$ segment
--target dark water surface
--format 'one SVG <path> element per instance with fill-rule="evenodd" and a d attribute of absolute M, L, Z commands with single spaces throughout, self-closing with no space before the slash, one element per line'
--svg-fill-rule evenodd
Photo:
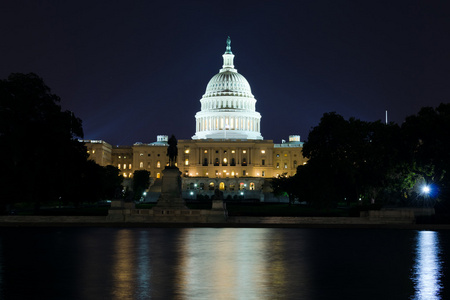
<path fill-rule="evenodd" d="M 209 228 L 27 228 L 2 228 L 0 232 L 0 299 L 7 299 L 361 299 L 450 299 L 450 232 L 374 229 L 349 229 Z"/>

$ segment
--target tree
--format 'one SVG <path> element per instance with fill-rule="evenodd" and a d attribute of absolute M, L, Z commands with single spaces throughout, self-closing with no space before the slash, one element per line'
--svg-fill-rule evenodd
<path fill-rule="evenodd" d="M 366 122 L 351 118 L 347 120 L 335 113 L 325 113 L 318 126 L 314 127 L 309 134 L 308 139 L 303 148 L 303 155 L 309 159 L 307 166 L 299 169 L 297 174 L 303 183 L 304 179 L 309 183 L 302 193 L 307 196 L 310 202 L 317 203 L 321 206 L 332 206 L 342 201 L 353 202 L 364 201 L 368 203 L 381 199 L 384 194 L 380 192 L 384 190 L 391 184 L 394 170 L 400 161 L 398 140 L 400 135 L 400 128 L 394 124 L 383 124 L 379 122 Z"/>
<path fill-rule="evenodd" d="M 297 188 L 296 186 L 297 184 L 295 176 L 288 177 L 286 172 L 277 177 L 272 179 L 271 184 L 273 190 L 273 194 L 276 196 L 288 196 L 289 201 L 289 205 L 293 204 L 295 201 L 297 193 Z"/>
<path fill-rule="evenodd" d="M 150 174 L 148 171 L 144 170 L 138 170 L 140 171 L 135 171 L 133 174 L 133 185 L 134 199 L 137 200 L 141 198 L 145 190 L 148 189 L 150 182 Z"/>
<path fill-rule="evenodd" d="M 441 199 L 448 199 L 450 195 L 450 173 L 450 141 L 448 138 L 448 132 L 450 132 L 450 104 L 440 104 L 437 108 L 427 107 L 422 108 L 417 115 L 408 116 L 401 127 L 407 149 L 406 153 L 408 162 L 405 168 L 405 177 L 410 187 L 417 186 L 417 182 L 422 182 L 428 185 L 434 185 L 434 190 Z"/>
<path fill-rule="evenodd" d="M 0 162 L 3 168 L 0 177 L 1 200 L 3 205 L 26 201 L 34 203 L 38 208 L 40 203 L 57 199 L 72 192 L 87 158 L 85 146 L 77 140 L 83 137 L 83 133 L 80 119 L 75 117 L 73 113 L 68 111 L 62 111 L 59 104 L 60 98 L 52 93 L 41 78 L 32 73 L 28 74 L 13 73 L 6 79 L 0 81 Z"/>

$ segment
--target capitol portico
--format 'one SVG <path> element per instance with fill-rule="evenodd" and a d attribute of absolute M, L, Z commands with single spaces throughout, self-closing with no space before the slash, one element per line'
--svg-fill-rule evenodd
<path fill-rule="evenodd" d="M 271 140 L 264 140 L 260 131 L 261 114 L 256 111 L 256 100 L 246 79 L 234 68 L 234 55 L 231 50 L 231 41 L 228 37 L 223 60 L 223 65 L 219 72 L 211 78 L 200 101 L 200 110 L 195 116 L 195 135 L 190 139 L 178 139 L 178 150 L 177 165 L 182 174 L 183 197 L 192 199 L 200 195 L 211 195 L 217 188 L 223 191 L 225 197 L 256 199 L 262 200 L 270 196 L 270 179 L 284 173 L 294 175 L 298 166 L 307 162 L 302 155 L 302 143 L 299 135 L 290 135 L 289 140 L 276 144 Z M 150 171 L 151 181 L 150 191 L 158 191 L 162 171 L 169 162 L 166 154 L 168 136 L 160 135 L 154 143 L 136 143 L 131 146 L 112 146 L 104 141 L 83 140 L 91 158 L 101 165 L 112 165 L 118 167 L 125 178 L 133 177 L 133 171 L 144 170 Z"/>

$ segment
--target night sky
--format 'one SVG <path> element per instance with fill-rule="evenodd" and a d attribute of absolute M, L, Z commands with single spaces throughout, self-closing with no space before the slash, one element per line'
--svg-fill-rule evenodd
<path fill-rule="evenodd" d="M 0 3 L 0 78 L 4 79 L 12 72 L 35 73 L 41 76 L 54 93 L 60 96 L 63 110 L 71 110 L 82 119 L 86 139 L 102 139 L 112 144 L 130 145 L 136 142 L 154 142 L 158 134 L 174 135 L 180 139 L 190 139 L 195 133 L 195 113 L 200 110 L 200 100 L 210 79 L 221 69 L 227 36 L 231 36 L 235 67 L 248 80 L 257 101 L 256 110 L 262 114 L 261 131 L 264 138 L 279 143 L 291 134 L 300 134 L 303 142 L 312 127 L 318 124 L 323 113 L 334 111 L 347 118 L 352 116 L 367 121 L 384 120 L 387 108 L 390 120 L 400 124 L 406 116 L 417 113 L 422 106 L 434 106 L 450 100 L 450 6 L 449 1 L 235 1 L 79 1 L 7 0 Z"/>

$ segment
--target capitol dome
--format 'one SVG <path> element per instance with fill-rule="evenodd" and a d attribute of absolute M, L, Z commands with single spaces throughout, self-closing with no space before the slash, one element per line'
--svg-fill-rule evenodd
<path fill-rule="evenodd" d="M 260 123 L 261 115 L 255 109 L 256 100 L 253 95 L 249 84 L 245 77 L 238 73 L 233 64 L 234 56 L 231 51 L 231 41 L 228 36 L 226 50 L 223 56 L 224 63 L 218 74 L 214 75 L 208 83 L 205 93 L 200 101 L 202 110 L 195 115 L 196 121 L 196 134 L 191 138 L 196 139 L 255 139 L 259 140 L 263 139 L 260 133 Z"/>
<path fill-rule="evenodd" d="M 251 89 L 249 84 L 245 77 L 238 73 L 229 71 L 225 71 L 220 73 L 219 73 L 212 77 L 207 86 L 205 94 L 203 96 L 204 98 L 208 97 L 223 96 L 238 96 L 254 98 L 251 92 Z"/>

